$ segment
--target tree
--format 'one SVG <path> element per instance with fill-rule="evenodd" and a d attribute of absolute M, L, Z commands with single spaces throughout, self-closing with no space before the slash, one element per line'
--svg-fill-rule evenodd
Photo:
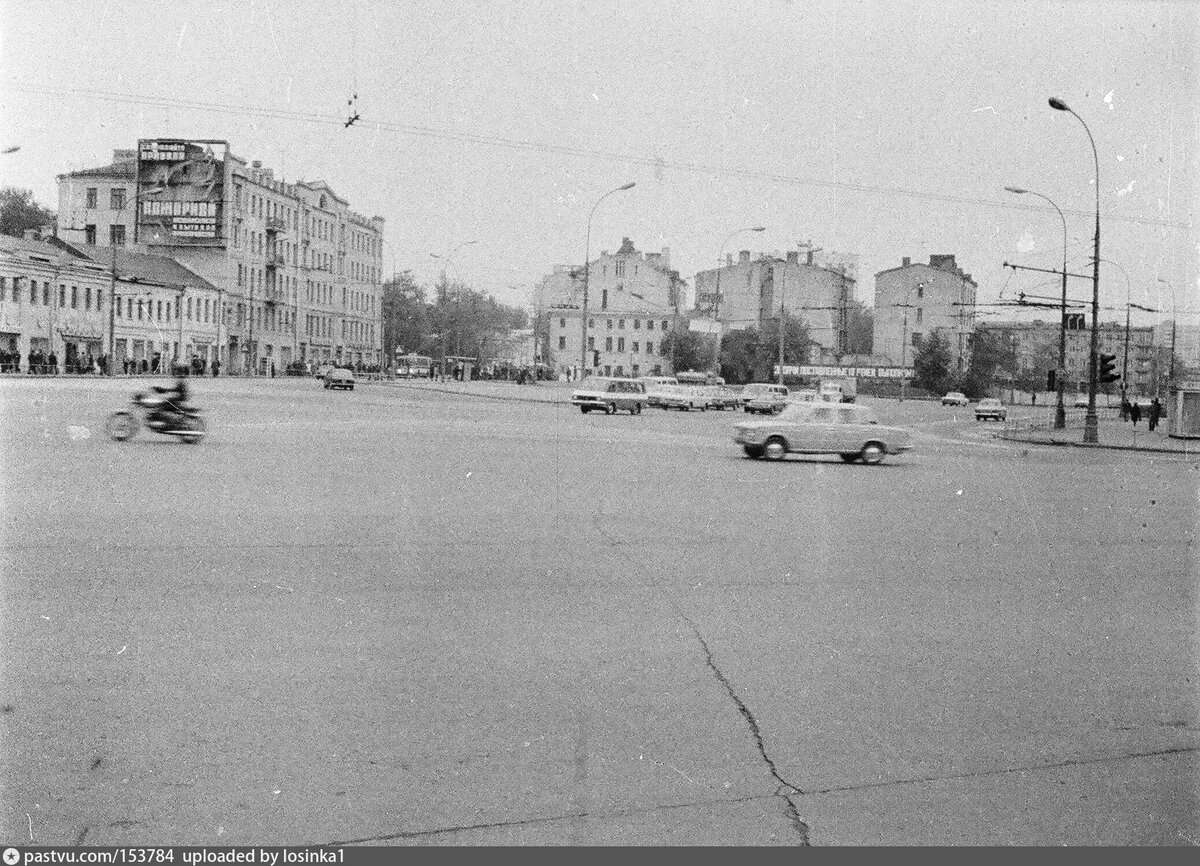
<path fill-rule="evenodd" d="M 708 370 L 711 366 L 713 347 L 713 336 L 688 330 L 685 323 L 680 323 L 678 330 L 673 330 L 661 342 L 659 352 L 663 357 L 671 358 L 674 372 L 690 370 Z"/>
<path fill-rule="evenodd" d="M 774 367 L 779 364 L 779 333 L 777 320 L 767 320 L 761 327 L 732 331 L 723 338 L 721 348 L 721 374 L 729 383 L 742 384 L 754 381 L 775 381 Z M 811 343 L 807 328 L 800 319 L 788 317 L 785 332 L 784 365 L 799 365 L 807 362 Z"/>
<path fill-rule="evenodd" d="M 1014 377 L 1015 385 L 1023 391 L 1034 394 L 1047 390 L 1047 371 L 1058 368 L 1059 352 L 1056 337 L 1046 335 L 1028 351 Z"/>
<path fill-rule="evenodd" d="M 12 236 L 22 237 L 27 229 L 39 229 L 54 222 L 55 216 L 53 212 L 41 206 L 34 201 L 32 191 L 9 186 L 0 189 L 0 233 Z"/>
<path fill-rule="evenodd" d="M 934 394 L 943 394 L 952 389 L 955 383 L 953 370 L 954 362 L 949 342 L 943 329 L 935 328 L 931 333 L 920 341 L 914 354 L 913 365 L 913 385 Z"/>
<path fill-rule="evenodd" d="M 969 368 L 959 387 L 970 399 L 977 399 L 988 395 L 994 389 L 998 375 L 1008 376 L 1016 373 L 1015 359 L 1008 333 L 980 325 L 971 337 L 971 359 Z"/>
<path fill-rule="evenodd" d="M 382 337 L 384 357 L 389 361 L 394 358 L 397 348 L 404 352 L 424 353 L 430 348 L 429 337 L 432 330 L 432 317 L 430 308 L 426 302 L 424 290 L 418 286 L 409 271 L 405 271 L 383 284 L 382 301 Z"/>
<path fill-rule="evenodd" d="M 860 302 L 856 300 L 850 302 L 846 310 L 846 353 L 868 355 L 872 353 L 873 347 L 873 312 Z"/>

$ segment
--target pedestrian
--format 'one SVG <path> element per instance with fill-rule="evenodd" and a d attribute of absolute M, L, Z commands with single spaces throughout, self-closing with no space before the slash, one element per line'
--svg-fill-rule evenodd
<path fill-rule="evenodd" d="M 130 366 L 130 358 L 123 358 L 122 364 L 124 375 L 128 375 Z"/>
<path fill-rule="evenodd" d="M 1123 396 L 1121 400 L 1120 409 L 1120 417 L 1122 421 L 1129 420 L 1131 412 L 1131 405 L 1129 400 Z"/>
<path fill-rule="evenodd" d="M 1155 431 L 1163 412 L 1163 408 L 1158 398 L 1156 396 L 1151 403 L 1148 415 L 1148 427 L 1151 432 Z"/>
<path fill-rule="evenodd" d="M 219 359 L 214 359 L 212 363 L 212 377 L 216 378 L 218 376 L 221 365 Z"/>
<path fill-rule="evenodd" d="M 1138 403 L 1135 402 L 1130 405 L 1129 416 L 1135 428 L 1141 417 L 1141 411 Z"/>
<path fill-rule="evenodd" d="M 276 373 L 276 367 L 274 362 L 272 360 L 270 367 L 270 377 L 275 379 Z"/>
<path fill-rule="evenodd" d="M 48 359 L 48 367 L 51 375 L 58 375 L 58 359 L 56 353 L 51 349 Z"/>

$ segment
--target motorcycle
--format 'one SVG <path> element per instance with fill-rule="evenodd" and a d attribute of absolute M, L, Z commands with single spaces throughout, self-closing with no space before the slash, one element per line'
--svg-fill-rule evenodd
<path fill-rule="evenodd" d="M 119 411 L 111 414 L 106 426 L 107 434 L 116 441 L 127 441 L 136 434 L 142 423 L 150 430 L 165 435 L 173 435 L 188 443 L 197 444 L 202 440 L 206 432 L 206 427 L 198 409 L 189 406 L 179 407 L 171 404 L 164 398 L 142 392 L 134 395 L 132 402 L 133 411 Z"/>

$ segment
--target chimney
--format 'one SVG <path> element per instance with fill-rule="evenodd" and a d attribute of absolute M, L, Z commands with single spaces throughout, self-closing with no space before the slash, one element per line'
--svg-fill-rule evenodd
<path fill-rule="evenodd" d="M 749 250 L 743 250 L 739 252 L 739 264 L 749 263 L 751 254 Z"/>
<path fill-rule="evenodd" d="M 798 264 L 798 251 L 788 251 L 786 257 L 786 261 L 791 264 Z"/>
<path fill-rule="evenodd" d="M 902 258 L 902 267 L 906 267 L 910 266 L 911 262 L 910 257 L 906 256 Z"/>

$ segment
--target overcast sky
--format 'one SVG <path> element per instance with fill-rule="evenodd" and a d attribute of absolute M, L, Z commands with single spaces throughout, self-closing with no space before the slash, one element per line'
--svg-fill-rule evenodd
<path fill-rule="evenodd" d="M 1002 191 L 1007 184 L 1035 189 L 1067 211 L 1069 268 L 1088 272 L 1094 216 L 1094 164 L 1085 129 L 1074 116 L 1048 108 L 1047 97 L 1059 95 L 1085 120 L 1095 139 L 1101 168 L 1102 255 L 1129 273 L 1134 303 L 1171 306 L 1160 279 L 1176 287 L 1179 307 L 1199 312 L 1197 209 L 1200 4 L 1192 2 L 711 2 L 304 2 L 4 2 L 2 6 L 0 145 L 22 148 L 0 159 L 1 183 L 31 188 L 42 203 L 57 206 L 56 173 L 107 162 L 114 148 L 133 147 L 138 137 L 173 136 L 226 139 L 240 157 L 260 159 L 288 181 L 324 179 L 359 212 L 386 218 L 384 269 L 409 269 L 425 284 L 438 273 L 438 255 L 460 246 L 451 270 L 461 279 L 514 304 L 557 263 L 582 263 L 589 211 L 603 193 L 632 180 L 638 186 L 605 199 L 592 223 L 592 255 L 632 238 L 639 249 L 670 248 L 671 262 L 692 285 L 696 271 L 716 266 L 720 245 L 735 229 L 765 224 L 767 232 L 737 236 L 726 248 L 784 252 L 802 242 L 860 257 L 858 296 L 872 302 L 875 272 L 948 252 L 980 283 L 980 301 L 1058 291 L 1053 274 L 1012 273 L 1003 261 L 1055 268 L 1062 256 L 1062 221 L 1043 201 Z M 1127 286 L 1119 270 L 1102 264 L 1102 303 L 1123 307 Z M 1072 280 L 1071 296 L 1090 299 L 1090 282 Z M 360 122 L 343 127 L 353 93 Z"/>

